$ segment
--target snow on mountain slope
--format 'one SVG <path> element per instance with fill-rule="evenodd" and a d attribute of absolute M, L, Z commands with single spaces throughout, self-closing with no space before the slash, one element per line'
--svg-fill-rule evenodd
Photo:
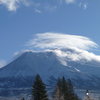
<path fill-rule="evenodd" d="M 1 69 L 0 70 L 0 75 L 1 73 L 0 77 L 10 77 L 25 76 L 33 76 L 37 74 L 38 73 L 43 76 L 46 77 L 53 75 L 59 76 L 59 74 L 63 74 L 62 75 L 66 73 L 68 74 L 66 75 L 75 76 L 70 74 L 71 73 L 77 73 L 77 71 L 73 68 L 69 68 L 71 67 L 65 66 L 63 65 L 61 60 L 56 55 L 53 51 L 48 51 L 46 52 L 26 52 L 22 54 L 22 55 L 12 62 L 6 66 Z"/>
<path fill-rule="evenodd" d="M 51 51 L 35 52 L 29 51 L 25 52 L 16 59 L 6 66 L 0 69 L 0 78 L 20 78 L 18 77 L 24 78 L 29 77 L 33 77 L 37 74 L 40 74 L 44 81 L 48 81 L 49 77 L 53 76 L 53 77 L 57 78 L 58 77 L 64 76 L 69 79 L 72 79 L 73 83 L 77 86 L 78 86 L 79 88 L 80 84 L 84 84 L 84 87 L 87 84 L 87 85 L 91 83 L 91 84 L 90 86 L 95 85 L 93 86 L 98 86 L 100 82 L 100 78 L 99 74 L 100 70 L 99 63 L 96 63 L 94 60 L 94 64 L 92 60 L 92 62 L 86 62 L 86 60 L 84 59 L 80 59 L 82 60 L 75 62 L 77 61 L 72 60 L 66 56 L 64 52 L 57 50 L 49 50 Z M 70 53 L 73 51 L 69 51 Z M 87 83 L 89 81 L 90 83 Z"/>

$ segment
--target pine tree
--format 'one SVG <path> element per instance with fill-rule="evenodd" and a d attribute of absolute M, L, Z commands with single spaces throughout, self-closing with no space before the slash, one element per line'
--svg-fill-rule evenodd
<path fill-rule="evenodd" d="M 32 95 L 34 99 L 35 100 L 48 100 L 47 92 L 46 89 L 45 85 L 42 80 L 40 76 L 38 75 L 36 75 L 32 89 Z"/>
<path fill-rule="evenodd" d="M 25 97 L 21 98 L 21 100 L 26 100 L 23 98 Z"/>
<path fill-rule="evenodd" d="M 54 92 L 54 97 L 53 95 L 54 100 L 64 100 L 62 92 L 62 86 L 61 88 L 62 84 L 61 79 L 58 79 L 56 86 L 56 88 Z"/>
<path fill-rule="evenodd" d="M 74 93 L 73 85 L 72 84 L 70 79 L 67 80 L 68 86 L 68 100 L 79 100 L 78 96 Z"/>
<path fill-rule="evenodd" d="M 77 96 L 74 92 L 73 86 L 70 80 L 67 80 L 63 77 L 64 78 L 58 79 L 55 93 L 55 98 L 53 99 L 60 100 L 79 100 L 79 98 Z"/>

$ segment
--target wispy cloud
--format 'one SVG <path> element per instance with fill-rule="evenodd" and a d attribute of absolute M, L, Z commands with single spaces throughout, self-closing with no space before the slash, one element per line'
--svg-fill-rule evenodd
<path fill-rule="evenodd" d="M 4 67 L 6 65 L 6 61 L 2 60 L 0 60 L 0 68 Z"/>
<path fill-rule="evenodd" d="M 34 9 L 35 12 L 41 14 L 42 12 L 42 11 L 38 9 Z"/>
<path fill-rule="evenodd" d="M 72 4 L 76 2 L 76 0 L 66 0 L 64 1 L 68 4 Z"/>
<path fill-rule="evenodd" d="M 84 9 L 85 11 L 87 9 L 88 5 L 88 3 L 84 2 L 86 3 L 80 2 L 79 5 L 79 7 Z"/>
<path fill-rule="evenodd" d="M 6 8 L 10 11 L 16 11 L 16 9 L 21 5 L 19 4 L 23 4 L 27 6 L 29 5 L 29 1 L 28 3 L 29 0 L 0 0 L 0 5 L 2 5 L 6 6 Z"/>
<path fill-rule="evenodd" d="M 40 34 L 37 34 L 34 38 L 29 41 L 28 41 L 27 45 L 32 48 L 34 49 L 38 48 L 39 50 L 43 49 L 41 50 L 55 50 L 56 54 L 61 57 L 65 59 L 66 58 L 70 60 L 77 61 L 84 60 L 89 61 L 93 60 L 95 61 L 99 61 L 100 63 L 100 57 L 99 55 L 95 55 L 93 52 L 89 52 L 89 50 L 93 48 L 97 48 L 98 46 L 97 44 L 90 39 L 86 37 L 83 36 L 73 35 L 58 33 L 44 33 Z"/>
<path fill-rule="evenodd" d="M 36 9 L 34 10 L 36 13 L 40 13 L 40 11 L 44 10 L 45 11 L 49 10 L 48 11 L 50 10 L 51 12 L 51 8 L 53 10 L 54 9 L 55 11 L 55 7 L 56 9 L 59 4 L 67 3 L 65 4 L 72 4 L 81 5 L 78 7 L 84 8 L 82 9 L 86 9 L 87 8 L 87 4 L 85 3 L 84 3 L 86 1 L 87 0 L 84 0 L 84 1 L 84 2 L 83 1 L 83 0 L 55 0 L 50 1 L 48 0 L 44 0 L 43 2 L 35 0 L 0 0 L 0 5 L 4 5 L 9 11 L 16 11 L 17 9 L 18 8 L 22 5 L 26 6 L 30 6 L 29 5 L 33 7 L 33 9 Z"/>

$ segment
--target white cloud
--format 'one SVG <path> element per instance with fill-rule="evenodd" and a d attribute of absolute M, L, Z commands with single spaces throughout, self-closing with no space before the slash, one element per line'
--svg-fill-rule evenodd
<path fill-rule="evenodd" d="M 84 4 L 83 7 L 85 9 L 87 9 L 87 4 Z"/>
<path fill-rule="evenodd" d="M 64 4 L 62 3 L 71 4 L 81 5 L 78 7 L 84 8 L 82 9 L 86 9 L 87 8 L 87 4 L 85 4 L 83 3 L 87 0 L 84 0 L 84 2 L 81 0 L 54 0 L 52 3 L 52 0 L 50 4 L 49 0 L 46 0 L 42 2 L 35 0 L 0 0 L 0 5 L 2 5 L 6 6 L 6 8 L 10 11 L 16 11 L 17 9 L 18 8 L 22 5 L 29 6 L 30 4 L 33 8 L 33 10 L 34 8 L 36 13 L 41 13 L 41 10 L 45 10 L 43 11 L 47 10 L 46 11 L 50 10 L 50 11 L 54 9 L 55 10 L 59 4 Z"/>
<path fill-rule="evenodd" d="M 76 2 L 76 0 L 66 0 L 64 1 L 68 4 L 72 4 Z"/>
<path fill-rule="evenodd" d="M 37 9 L 33 10 L 37 13 L 41 14 L 43 12 L 41 10 Z"/>
<path fill-rule="evenodd" d="M 28 45 L 31 46 L 44 49 L 47 48 L 51 49 L 60 48 L 77 48 L 87 50 L 85 49 L 90 49 L 91 47 L 95 47 L 98 45 L 92 41 L 88 38 L 83 36 L 73 35 L 64 34 L 54 33 L 44 33 L 42 34 L 37 34 L 35 38 L 29 41 Z"/>
<path fill-rule="evenodd" d="M 79 61 L 83 60 L 86 61 L 91 61 L 91 60 L 100 62 L 100 56 L 98 55 L 93 54 L 95 53 L 89 52 L 89 50 L 93 48 L 97 48 L 98 45 L 94 42 L 88 38 L 83 36 L 73 35 L 64 34 L 60 33 L 40 33 L 42 34 L 38 33 L 40 34 L 36 34 L 36 36 L 31 40 L 27 43 L 28 46 L 34 49 L 38 48 L 39 50 L 43 49 L 41 50 L 48 50 L 46 49 L 53 50 L 58 56 L 59 58 L 60 56 L 60 62 L 61 60 L 64 64 L 65 66 L 66 62 L 65 60 L 68 59 L 66 60 Z"/>
<path fill-rule="evenodd" d="M 88 6 L 88 5 L 89 4 L 85 3 L 80 2 L 79 4 L 79 8 L 80 7 L 86 10 Z"/>
<path fill-rule="evenodd" d="M 6 64 L 7 63 L 3 60 L 0 60 L 0 68 L 4 67 Z"/>
<path fill-rule="evenodd" d="M 3 5 L 7 7 L 9 11 L 16 11 L 16 9 L 20 6 L 18 5 L 23 4 L 27 6 L 29 5 L 29 4 L 28 0 L 0 0 L 0 5 Z"/>
<path fill-rule="evenodd" d="M 85 10 L 87 9 L 88 5 L 87 1 L 85 0 L 63 0 L 68 4 L 74 4 L 79 5 L 79 7 Z"/>

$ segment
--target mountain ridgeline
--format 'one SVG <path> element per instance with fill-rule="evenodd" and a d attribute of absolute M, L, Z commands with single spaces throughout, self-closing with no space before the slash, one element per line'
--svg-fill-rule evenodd
<path fill-rule="evenodd" d="M 66 64 L 67 65 L 63 64 L 63 58 L 62 60 L 59 56 L 58 57 L 54 51 L 49 51 L 37 52 L 27 51 L 22 54 L 10 63 L 4 67 L 0 69 L 0 88 L 4 89 L 6 88 L 10 89 L 11 88 L 27 88 L 31 87 L 34 80 L 34 76 L 37 74 L 39 74 L 42 78 L 45 83 L 49 84 L 49 81 L 47 80 L 52 80 L 53 83 L 53 79 L 57 79 L 59 77 L 63 77 L 63 76 L 67 79 L 71 79 L 72 82 L 75 88 L 84 89 L 100 89 L 100 63 L 92 62 L 87 62 L 79 61 L 79 62 L 68 60 L 66 57 Z"/>

